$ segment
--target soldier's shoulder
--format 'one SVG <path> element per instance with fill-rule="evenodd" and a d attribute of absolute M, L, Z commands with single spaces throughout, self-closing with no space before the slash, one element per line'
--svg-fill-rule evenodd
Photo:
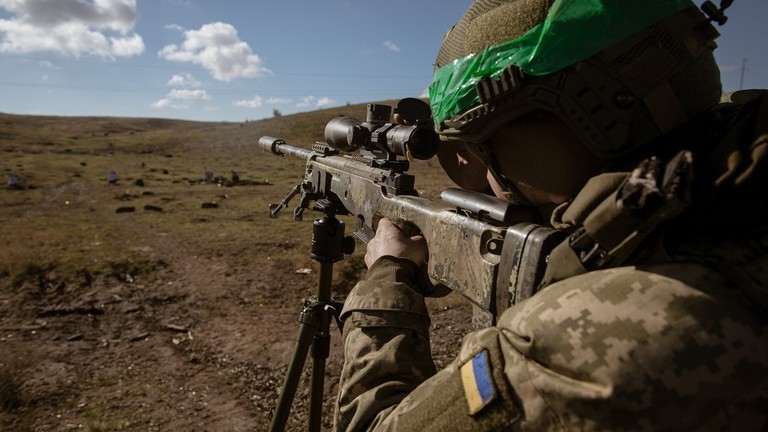
<path fill-rule="evenodd" d="M 608 336 L 624 326 L 625 336 L 646 339 L 675 325 L 679 330 L 695 332 L 720 320 L 735 320 L 747 322 L 756 329 L 761 325 L 747 305 L 733 299 L 733 284 L 727 278 L 705 265 L 694 263 L 665 263 L 644 266 L 627 266 L 590 272 L 569 278 L 550 285 L 526 301 L 512 308 L 501 317 L 500 324 L 512 327 L 541 328 L 535 332 L 546 332 L 556 339 L 564 320 L 571 321 L 576 327 L 591 327 L 597 338 Z"/>

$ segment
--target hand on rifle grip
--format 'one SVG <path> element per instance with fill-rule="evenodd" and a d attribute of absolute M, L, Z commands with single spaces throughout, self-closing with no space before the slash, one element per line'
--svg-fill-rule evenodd
<path fill-rule="evenodd" d="M 420 235 L 407 235 L 396 225 L 388 219 L 383 218 L 379 220 L 374 238 L 368 243 L 365 258 L 365 263 L 369 268 L 379 258 L 385 256 L 390 256 L 407 259 L 413 261 L 417 266 L 422 267 L 426 262 L 428 255 L 427 245 L 425 239 Z"/>

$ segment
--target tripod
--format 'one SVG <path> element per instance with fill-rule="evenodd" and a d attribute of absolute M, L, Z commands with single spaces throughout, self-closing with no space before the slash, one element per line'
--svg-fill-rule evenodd
<path fill-rule="evenodd" d="M 322 218 L 314 221 L 311 258 L 320 263 L 317 297 L 304 302 L 304 307 L 299 318 L 300 326 L 294 351 L 277 404 L 271 419 L 270 432 L 278 432 L 284 430 L 306 358 L 311 346 L 312 367 L 309 400 L 309 410 L 308 431 L 319 432 L 321 428 L 322 402 L 326 361 L 330 350 L 330 324 L 332 316 L 338 320 L 342 304 L 331 299 L 331 291 L 333 264 L 343 259 L 343 253 L 349 254 L 354 251 L 354 239 L 344 236 L 344 223 L 335 218 L 336 211 L 331 207 L 326 207 Z"/>

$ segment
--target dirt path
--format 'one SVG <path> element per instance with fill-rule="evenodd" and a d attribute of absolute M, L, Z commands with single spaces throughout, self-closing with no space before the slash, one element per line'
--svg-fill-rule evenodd
<path fill-rule="evenodd" d="M 230 272 L 231 257 L 194 255 L 194 245 L 164 236 L 162 230 L 126 218 L 121 221 L 121 230 L 130 234 L 130 247 L 139 249 L 146 262 L 154 263 L 151 274 L 113 274 L 88 281 L 58 280 L 55 270 L 25 284 L 0 304 L 2 360 L 10 374 L 1 380 L 5 385 L 0 423 L 3 430 L 57 431 L 61 430 L 220 431 L 267 430 L 269 410 L 274 406 L 294 346 L 302 300 L 315 292 L 316 274 L 297 274 L 293 264 L 261 258 L 249 271 Z M 456 298 L 432 302 L 437 362 L 444 365 L 454 353 L 443 347 L 456 345 L 466 329 L 459 325 L 466 310 Z M 331 413 L 341 367 L 340 337 L 334 332 L 325 383 L 325 427 L 331 427 Z M 308 371 L 307 367 L 291 413 L 288 430 L 303 430 L 306 420 Z"/>

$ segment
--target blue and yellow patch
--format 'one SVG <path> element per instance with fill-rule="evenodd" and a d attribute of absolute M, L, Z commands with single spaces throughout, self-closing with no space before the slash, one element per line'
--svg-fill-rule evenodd
<path fill-rule="evenodd" d="M 470 416 L 479 412 L 495 399 L 496 395 L 496 391 L 491 372 L 491 367 L 487 350 L 483 350 L 467 362 L 460 367 L 460 372 L 465 395 L 468 405 Z"/>

